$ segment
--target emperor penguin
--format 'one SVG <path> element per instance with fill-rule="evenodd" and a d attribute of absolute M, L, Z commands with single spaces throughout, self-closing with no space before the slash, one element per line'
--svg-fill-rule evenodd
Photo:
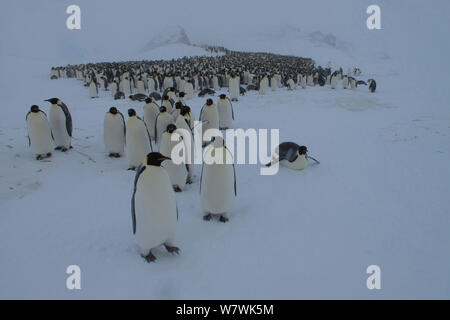
<path fill-rule="evenodd" d="M 319 163 L 318 161 L 307 155 L 307 146 L 299 146 L 298 144 L 291 142 L 284 142 L 276 147 L 273 153 L 271 162 L 265 166 L 270 166 L 278 162 L 280 165 L 296 170 L 301 170 L 305 169 L 308 163 L 308 159 L 310 158 L 316 162 Z"/>
<path fill-rule="evenodd" d="M 112 82 L 111 87 L 111 93 L 113 97 L 114 97 L 116 93 L 118 90 L 118 84 L 116 80 Z"/>
<path fill-rule="evenodd" d="M 173 110 L 172 114 L 174 119 L 176 120 L 177 118 L 180 114 L 181 109 L 183 106 L 183 104 L 179 101 L 178 100 L 175 104 L 175 108 Z"/>
<path fill-rule="evenodd" d="M 144 162 L 146 155 L 152 151 L 151 139 L 145 124 L 143 120 L 138 117 L 134 109 L 129 109 L 128 112 L 129 118 L 126 127 L 126 154 L 129 166 L 128 170 L 136 170 L 136 168 Z"/>
<path fill-rule="evenodd" d="M 156 152 L 152 152 L 147 155 L 142 164 L 137 170 L 134 182 L 134 188 L 131 203 L 131 208 L 133 232 L 140 248 L 141 256 L 145 258 L 147 262 L 155 261 L 156 257 L 153 255 L 152 250 L 164 244 L 167 251 L 173 253 L 179 253 L 180 249 L 174 245 L 178 219 L 178 210 L 174 192 L 167 171 L 161 167 L 162 162 L 171 159 Z"/>
<path fill-rule="evenodd" d="M 206 102 L 204 106 L 202 107 L 200 115 L 200 119 L 203 123 L 202 127 L 203 135 L 204 136 L 209 129 L 219 129 L 219 114 L 216 106 L 213 102 L 213 100 L 209 98 Z M 203 146 L 204 146 L 211 141 L 204 141 L 203 139 Z"/>
<path fill-rule="evenodd" d="M 163 162 L 162 166 L 166 169 L 169 175 L 173 188 L 175 192 L 181 192 L 184 188 L 186 184 L 188 175 L 188 169 L 186 165 L 186 160 L 184 152 L 181 156 L 183 159 L 181 163 L 175 163 L 171 160 L 167 160 Z M 162 134 L 159 147 L 159 152 L 163 155 L 172 159 L 172 152 L 181 142 L 183 151 L 185 147 L 182 136 L 174 131 L 178 128 L 173 124 L 168 124 L 166 131 Z"/>
<path fill-rule="evenodd" d="M 275 75 L 273 75 L 270 80 L 270 86 L 272 91 L 276 91 L 277 87 L 278 87 L 277 82 L 277 77 L 276 79 Z"/>
<path fill-rule="evenodd" d="M 314 78 L 312 73 L 311 73 L 307 75 L 307 79 L 306 79 L 308 87 L 309 86 L 314 86 Z"/>
<path fill-rule="evenodd" d="M 145 85 L 143 80 L 141 79 L 143 78 L 138 78 L 137 83 L 136 81 L 136 85 L 137 93 L 145 94 L 146 93 L 145 89 Z"/>
<path fill-rule="evenodd" d="M 289 78 L 287 82 L 288 91 L 289 90 L 294 90 L 296 89 L 296 85 L 293 79 Z"/>
<path fill-rule="evenodd" d="M 26 116 L 26 120 L 27 124 L 29 144 L 32 152 L 36 158 L 36 160 L 40 160 L 51 156 L 52 154 L 53 141 L 49 123 L 45 112 L 41 111 L 37 105 L 33 105 L 30 109 Z"/>
<path fill-rule="evenodd" d="M 303 89 L 305 89 L 307 85 L 307 80 L 305 79 L 307 79 L 306 75 L 302 75 L 301 77 L 300 84 Z"/>
<path fill-rule="evenodd" d="M 356 80 L 354 77 L 349 77 L 349 81 L 351 89 L 356 89 L 357 85 Z"/>
<path fill-rule="evenodd" d="M 369 84 L 369 91 L 373 93 L 375 92 L 376 88 L 376 83 L 374 79 L 370 79 L 366 82 Z"/>
<path fill-rule="evenodd" d="M 331 78 L 330 83 L 331 89 L 335 89 L 337 88 L 338 80 L 338 75 L 335 73 L 334 73 Z"/>
<path fill-rule="evenodd" d="M 146 104 L 143 108 L 144 110 L 144 114 L 143 119 L 149 132 L 150 136 L 154 141 L 155 137 L 155 131 L 156 119 L 160 111 L 158 105 L 154 102 L 152 98 L 148 98 L 145 100 Z"/>
<path fill-rule="evenodd" d="M 173 111 L 173 106 L 174 102 L 168 95 L 164 95 L 162 98 L 161 106 L 164 107 L 166 107 L 167 111 L 167 112 L 172 113 Z"/>
<path fill-rule="evenodd" d="M 190 125 L 190 108 L 187 106 L 183 106 L 181 109 L 180 114 L 177 118 L 175 123 L 177 130 L 183 138 L 183 142 L 185 143 L 185 153 L 187 166 L 188 170 L 188 174 L 187 183 L 190 184 L 193 182 L 194 174 L 194 155 L 195 149 L 193 137 L 192 129 Z"/>
<path fill-rule="evenodd" d="M 183 104 L 181 105 L 186 105 L 185 100 L 184 102 L 185 92 L 182 91 L 178 93 L 178 102 L 180 102 Z"/>
<path fill-rule="evenodd" d="M 240 92 L 240 78 L 234 74 L 233 73 L 229 81 L 229 92 L 231 100 L 232 101 L 238 101 L 238 99 Z"/>
<path fill-rule="evenodd" d="M 226 130 L 232 127 L 232 120 L 234 120 L 234 113 L 231 101 L 229 99 L 225 94 L 221 94 L 217 103 L 217 107 L 219 116 L 219 129 L 222 130 Z"/>
<path fill-rule="evenodd" d="M 169 124 L 174 123 L 174 119 L 172 115 L 168 112 L 167 113 L 167 108 L 163 106 L 161 106 L 159 110 L 161 110 L 160 111 L 156 119 L 155 126 L 155 140 L 158 144 L 159 145 L 162 134 L 166 129 Z"/>
<path fill-rule="evenodd" d="M 106 152 L 109 157 L 113 157 L 118 158 L 123 155 L 125 144 L 126 129 L 125 122 L 123 115 L 116 107 L 111 107 L 105 116 L 104 121 L 104 140 Z"/>
<path fill-rule="evenodd" d="M 342 82 L 343 86 L 343 89 L 347 89 L 349 85 L 349 79 L 347 75 L 344 75 Z"/>
<path fill-rule="evenodd" d="M 51 129 L 55 142 L 56 146 L 55 150 L 60 150 L 65 153 L 71 147 L 72 127 L 72 120 L 71 115 L 68 108 L 60 99 L 56 98 L 53 98 L 45 100 L 52 104 L 50 111 L 50 125 Z"/>
<path fill-rule="evenodd" d="M 235 200 L 237 194 L 236 189 L 236 178 L 235 169 L 232 156 L 230 152 L 226 147 L 223 138 L 216 136 L 212 145 L 208 146 L 205 151 L 204 162 L 202 168 L 200 187 L 201 198 L 204 220 L 210 220 L 213 215 L 219 215 L 221 223 L 229 220 L 229 214 L 233 208 Z"/>
<path fill-rule="evenodd" d="M 184 91 L 186 95 L 185 98 L 186 100 L 190 100 L 193 99 L 194 95 L 194 90 L 193 85 L 191 80 L 187 80 L 184 86 Z"/>
<path fill-rule="evenodd" d="M 170 100 L 175 101 L 177 100 L 177 96 L 174 88 L 173 87 L 169 87 L 171 88 L 168 88 L 167 94 Z"/>
<path fill-rule="evenodd" d="M 93 98 L 98 98 L 98 88 L 97 84 L 95 80 L 92 80 L 89 85 L 89 89 L 90 97 Z"/>
<path fill-rule="evenodd" d="M 260 80 L 259 89 L 259 93 L 261 94 L 265 94 L 267 91 L 269 82 L 267 76 L 265 76 Z"/>

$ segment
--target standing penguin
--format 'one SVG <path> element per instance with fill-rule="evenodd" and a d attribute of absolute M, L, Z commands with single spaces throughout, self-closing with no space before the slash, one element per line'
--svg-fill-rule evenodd
<path fill-rule="evenodd" d="M 305 89 L 307 85 L 306 76 L 307 75 L 302 75 L 301 78 L 300 83 L 302 88 Z"/>
<path fill-rule="evenodd" d="M 343 84 L 343 89 L 347 89 L 349 85 L 349 79 L 347 75 L 344 75 L 342 82 Z"/>
<path fill-rule="evenodd" d="M 93 98 L 98 98 L 98 88 L 97 84 L 95 80 L 92 80 L 89 85 L 89 89 L 90 97 Z"/>
<path fill-rule="evenodd" d="M 71 147 L 72 127 L 72 120 L 71 115 L 67 107 L 60 99 L 56 98 L 52 98 L 45 100 L 52 104 L 50 111 L 50 125 L 55 142 L 56 146 L 55 150 L 60 150 L 65 153 Z"/>
<path fill-rule="evenodd" d="M 193 99 L 194 93 L 194 88 L 191 80 L 190 80 L 186 82 L 184 86 L 185 98 L 186 100 L 190 100 Z"/>
<path fill-rule="evenodd" d="M 129 170 L 134 170 L 140 165 L 144 162 L 145 156 L 152 151 L 151 139 L 146 127 L 144 121 L 139 118 L 136 114 L 135 109 L 129 109 L 128 112 L 129 118 L 126 127 L 126 154 L 129 166 Z"/>
<path fill-rule="evenodd" d="M 216 105 L 214 104 L 212 99 L 207 99 L 207 100 L 204 106 L 202 107 L 200 115 L 200 121 L 205 122 L 202 127 L 203 132 L 203 136 L 204 136 L 208 129 L 219 129 L 219 114 Z M 210 142 L 211 141 L 204 141 L 203 145 L 205 146 L 206 144 Z"/>
<path fill-rule="evenodd" d="M 106 151 L 110 157 L 120 158 L 124 151 L 125 143 L 126 130 L 125 121 L 122 113 L 118 111 L 116 107 L 111 107 L 105 116 L 104 123 L 104 141 Z"/>
<path fill-rule="evenodd" d="M 231 100 L 232 101 L 238 101 L 238 99 L 240 91 L 240 78 L 234 74 L 233 73 L 229 81 L 229 92 Z"/>
<path fill-rule="evenodd" d="M 217 106 L 219 117 L 219 129 L 221 130 L 225 130 L 231 128 L 232 124 L 232 120 L 234 120 L 234 113 L 231 101 L 227 98 L 225 94 L 221 94 L 218 101 Z"/>
<path fill-rule="evenodd" d="M 267 76 L 265 76 L 260 80 L 259 87 L 259 93 L 261 94 L 265 94 L 267 91 L 269 82 Z"/>
<path fill-rule="evenodd" d="M 158 144 L 159 145 L 162 134 L 166 129 L 169 124 L 174 123 L 174 119 L 172 115 L 168 113 L 166 107 L 163 106 L 159 108 L 160 112 L 157 117 L 156 119 L 155 126 L 155 139 Z"/>
<path fill-rule="evenodd" d="M 171 113 L 173 112 L 173 108 L 174 102 L 168 95 L 164 95 L 162 98 L 161 106 L 164 107 L 166 107 L 167 111 L 167 112 Z"/>
<path fill-rule="evenodd" d="M 145 123 L 150 135 L 152 139 L 155 139 L 155 131 L 156 119 L 160 111 L 158 105 L 154 102 L 152 98 L 148 98 L 145 100 L 146 104 L 143 108 L 144 110 L 144 115 L 143 119 Z"/>
<path fill-rule="evenodd" d="M 177 118 L 175 123 L 177 130 L 183 138 L 183 142 L 185 143 L 185 150 L 186 160 L 188 172 L 187 184 L 192 184 L 194 177 L 194 154 L 195 150 L 192 129 L 190 125 L 190 107 L 184 105 L 181 109 L 180 114 Z"/>
<path fill-rule="evenodd" d="M 166 169 L 171 181 L 173 188 L 175 192 L 181 192 L 185 187 L 188 175 L 188 169 L 184 160 L 182 163 L 176 164 L 170 159 L 168 159 L 161 165 Z M 173 124 L 168 124 L 166 131 L 162 134 L 159 147 L 159 152 L 166 157 L 171 158 L 173 149 L 180 143 L 183 143 L 182 136 L 174 131 L 178 128 Z M 174 133 L 179 137 L 174 137 Z M 183 154 L 183 158 L 185 159 L 185 155 Z"/>
<path fill-rule="evenodd" d="M 133 231 L 141 252 L 141 256 L 145 258 L 148 263 L 157 260 L 151 250 L 164 245 L 167 251 L 173 253 L 179 253 L 180 249 L 174 245 L 174 241 L 176 232 L 178 217 L 178 211 L 175 196 L 171 184 L 170 179 L 165 169 L 161 167 L 162 162 L 171 159 L 156 152 L 152 152 L 147 155 L 143 164 L 138 169 L 135 177 L 133 193 L 131 203 L 131 207 Z"/>
<path fill-rule="evenodd" d="M 334 73 L 331 78 L 330 83 L 331 89 L 335 89 L 337 88 L 338 80 L 338 74 Z"/>
<path fill-rule="evenodd" d="M 36 160 L 40 160 L 52 156 L 52 148 L 53 144 L 52 135 L 46 114 L 42 111 L 41 111 L 37 105 L 33 105 L 30 109 L 26 116 L 26 119 L 28 131 L 29 144 L 31 147 L 32 152 L 35 156 Z"/>
<path fill-rule="evenodd" d="M 369 84 L 369 88 L 370 92 L 373 92 L 371 93 L 375 92 L 376 88 L 376 83 L 374 79 L 370 79 L 366 82 Z"/>
<path fill-rule="evenodd" d="M 221 223 L 229 220 L 229 214 L 234 206 L 235 196 L 237 195 L 236 188 L 236 178 L 234 165 L 231 153 L 225 146 L 224 141 L 221 137 L 215 136 L 213 145 L 209 146 L 205 152 L 205 161 L 202 167 L 202 171 L 200 185 L 201 198 L 203 211 L 203 220 L 210 220 L 213 215 L 219 215 Z M 212 160 L 207 164 L 208 158 Z"/>

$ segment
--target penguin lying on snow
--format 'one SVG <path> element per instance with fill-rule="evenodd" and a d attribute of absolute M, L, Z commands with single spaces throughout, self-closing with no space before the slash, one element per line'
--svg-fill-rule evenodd
<path fill-rule="evenodd" d="M 199 92 L 198 97 L 203 97 L 207 95 L 214 95 L 215 93 L 215 91 L 211 89 L 207 88 L 208 89 L 204 89 Z"/>
<path fill-rule="evenodd" d="M 141 102 L 145 101 L 148 97 L 144 94 L 138 93 L 137 94 L 131 95 L 128 97 L 133 101 L 137 101 Z"/>
<path fill-rule="evenodd" d="M 307 165 L 307 161 L 309 158 L 319 164 L 320 162 L 312 157 L 308 156 L 306 146 L 299 146 L 298 144 L 291 142 L 284 142 L 275 148 L 274 153 L 272 157 L 272 161 L 265 166 L 269 167 L 278 162 L 282 165 L 295 170 L 303 170 Z"/>
<path fill-rule="evenodd" d="M 156 101 L 160 101 L 162 99 L 161 95 L 157 92 L 153 92 L 148 96 L 151 98 L 155 100 Z"/>
<path fill-rule="evenodd" d="M 119 91 L 117 91 L 114 96 L 114 100 L 125 99 L 125 94 L 123 92 Z"/>
<path fill-rule="evenodd" d="M 138 244 L 141 252 L 141 256 L 145 258 L 147 262 L 155 261 L 156 257 L 152 254 L 151 250 L 164 245 L 167 251 L 173 253 L 179 253 L 180 249 L 174 245 L 174 241 L 178 217 L 178 210 L 174 193 L 169 177 L 165 169 L 161 167 L 162 162 L 171 159 L 156 152 L 148 153 L 144 163 L 137 170 L 134 182 L 134 188 L 131 203 L 131 209 L 133 229 Z"/>

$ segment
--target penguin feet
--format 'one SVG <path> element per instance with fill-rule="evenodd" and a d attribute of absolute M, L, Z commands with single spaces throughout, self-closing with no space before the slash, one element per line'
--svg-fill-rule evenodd
<path fill-rule="evenodd" d="M 118 153 L 110 153 L 108 156 L 112 158 L 119 158 L 122 156 Z"/>
<path fill-rule="evenodd" d="M 135 171 L 136 169 L 136 167 L 131 167 L 126 170 L 132 171 Z"/>
<path fill-rule="evenodd" d="M 219 219 L 220 223 L 221 222 L 225 223 L 230 220 L 226 217 L 222 215 L 221 215 Z"/>
<path fill-rule="evenodd" d="M 68 148 L 62 147 L 61 150 L 63 152 L 67 152 L 68 150 Z"/>
<path fill-rule="evenodd" d="M 150 250 L 147 256 L 145 256 L 141 254 L 142 257 L 145 258 L 145 259 L 148 263 L 156 261 L 156 257 L 153 255 L 151 251 Z"/>
<path fill-rule="evenodd" d="M 203 220 L 208 221 L 210 221 L 212 217 L 212 215 L 210 214 L 205 215 L 203 216 Z"/>
<path fill-rule="evenodd" d="M 122 156 L 118 153 L 115 153 L 114 156 L 115 158 L 119 158 Z"/>
<path fill-rule="evenodd" d="M 43 156 L 41 155 L 37 155 L 36 158 L 36 160 L 42 160 L 43 158 Z"/>
<path fill-rule="evenodd" d="M 60 146 L 58 146 L 53 149 L 55 150 L 60 150 L 63 148 Z"/>
<path fill-rule="evenodd" d="M 177 192 L 182 192 L 182 190 L 178 185 L 174 185 L 176 186 L 173 186 L 174 191 Z"/>
<path fill-rule="evenodd" d="M 188 177 L 186 181 L 186 184 L 192 184 L 193 182 L 192 178 Z"/>
<path fill-rule="evenodd" d="M 179 248 L 174 246 L 170 246 L 166 244 L 164 244 L 165 247 L 168 252 L 173 253 L 179 254 L 180 250 Z"/>
<path fill-rule="evenodd" d="M 46 154 L 47 157 L 51 157 L 52 155 L 52 153 L 50 152 Z"/>

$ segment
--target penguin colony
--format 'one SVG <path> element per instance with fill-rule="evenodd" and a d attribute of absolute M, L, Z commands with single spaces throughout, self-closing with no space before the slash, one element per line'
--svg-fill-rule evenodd
<path fill-rule="evenodd" d="M 262 53 L 237 52 L 226 50 L 224 56 L 208 57 L 193 57 L 167 61 L 145 61 L 102 63 L 51 68 L 51 79 L 66 78 L 76 78 L 83 81 L 91 98 L 98 98 L 99 90 L 110 91 L 115 100 L 128 98 L 133 101 L 143 102 L 143 118 L 139 117 L 135 109 L 128 109 L 128 121 L 116 107 L 111 107 L 106 113 L 104 119 L 104 143 L 108 157 L 119 158 L 125 155 L 128 163 L 128 169 L 136 171 L 131 202 L 132 228 L 142 255 L 148 263 L 157 260 L 152 251 L 163 245 L 167 251 L 178 254 L 180 250 L 175 244 L 175 236 L 178 219 L 178 210 L 174 192 L 182 192 L 187 184 L 192 184 L 194 180 L 193 164 L 177 163 L 171 158 L 172 150 L 182 141 L 191 140 L 191 144 L 184 143 L 183 158 L 193 160 L 194 152 L 193 134 L 195 118 L 186 102 L 193 98 L 195 94 L 206 99 L 199 116 L 203 131 L 212 128 L 222 130 L 231 129 L 234 116 L 233 103 L 248 91 L 256 91 L 262 94 L 285 87 L 289 90 L 317 85 L 332 88 L 355 89 L 360 85 L 368 85 L 370 93 L 376 91 L 376 81 L 370 78 L 367 82 L 354 78 L 362 74 L 358 68 L 343 73 L 342 68 L 333 71 L 329 68 L 315 67 L 313 59 Z M 209 221 L 215 216 L 222 222 L 228 222 L 237 194 L 235 169 L 232 156 L 221 137 L 217 136 L 203 142 L 204 155 L 222 155 L 225 160 L 221 163 L 203 163 L 200 180 L 200 194 L 204 220 Z M 32 105 L 26 117 L 31 150 L 38 161 L 52 156 L 53 149 L 65 152 L 71 148 L 72 120 L 68 107 L 58 98 L 46 99 L 51 105 L 49 119 L 37 105 Z M 316 159 L 308 156 L 307 147 L 291 142 L 283 142 L 274 150 L 270 166 L 276 163 L 294 170 L 304 170 L 310 159 L 319 164 Z M 221 93 L 215 103 L 212 97 L 222 88 L 228 88 L 228 96 Z M 191 134 L 187 137 L 177 134 L 180 128 Z"/>

